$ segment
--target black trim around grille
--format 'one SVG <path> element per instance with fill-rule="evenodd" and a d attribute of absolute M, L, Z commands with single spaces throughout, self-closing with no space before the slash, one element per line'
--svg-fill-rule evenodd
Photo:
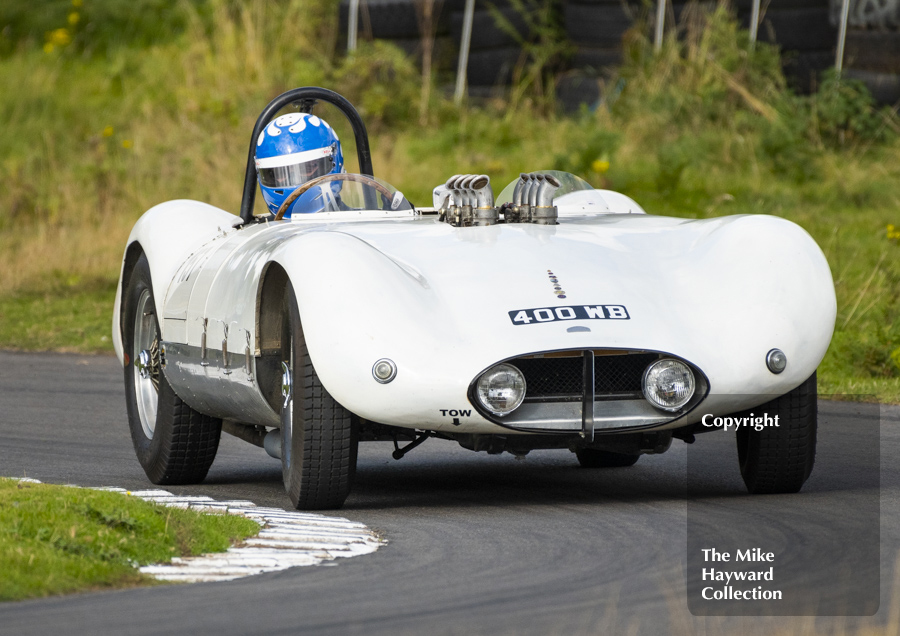
<path fill-rule="evenodd" d="M 526 401 L 580 401 L 583 395 L 584 362 L 582 356 L 574 357 L 531 357 L 514 359 L 509 362 L 519 368 L 525 377 L 527 386 Z M 658 353 L 633 353 L 618 355 L 594 355 L 594 400 L 627 399 L 642 399 L 642 377 L 647 366 L 660 357 Z"/>

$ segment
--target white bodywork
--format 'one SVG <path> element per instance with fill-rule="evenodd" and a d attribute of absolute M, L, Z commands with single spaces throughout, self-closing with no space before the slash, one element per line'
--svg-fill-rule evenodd
<path fill-rule="evenodd" d="M 394 426 L 460 433 L 511 433 L 508 429 L 479 415 L 467 397 L 470 384 L 484 370 L 501 361 L 531 353 L 572 349 L 618 349 L 662 352 L 677 356 L 700 368 L 708 383 L 708 397 L 687 415 L 655 428 L 673 428 L 698 421 L 703 413 L 725 414 L 762 403 L 759 397 L 785 394 L 806 380 L 821 362 L 831 338 L 837 307 L 830 270 L 821 250 L 803 229 L 781 218 L 760 215 L 691 220 L 646 215 L 633 200 L 615 192 L 575 192 L 558 199 L 559 225 L 501 224 L 484 227 L 455 227 L 413 212 L 345 212 L 297 216 L 294 220 L 255 224 L 235 230 L 236 216 L 203 203 L 173 200 L 144 213 L 129 236 L 129 248 L 137 242 L 149 260 L 163 339 L 170 351 L 176 344 L 200 349 L 205 328 L 211 363 L 204 367 L 169 363 L 166 374 L 177 393 L 196 410 L 247 423 L 279 427 L 279 415 L 266 404 L 256 383 L 260 278 L 272 262 L 284 269 L 295 292 L 311 359 L 324 387 L 345 408 L 365 419 Z M 508 311 L 530 308 L 593 307 L 600 305 L 627 307 L 629 319 L 572 319 L 514 324 Z M 397 363 L 397 377 L 387 385 L 374 381 L 372 365 L 383 357 Z M 787 369 L 777 376 L 766 368 L 766 353 L 777 347 L 787 354 Z M 115 348 L 124 364 L 120 329 L 121 279 L 112 323 Z M 565 293 L 560 299 L 547 279 L 552 271 Z M 222 363 L 223 342 L 232 360 Z M 192 381 L 204 383 L 205 390 L 195 392 Z"/>

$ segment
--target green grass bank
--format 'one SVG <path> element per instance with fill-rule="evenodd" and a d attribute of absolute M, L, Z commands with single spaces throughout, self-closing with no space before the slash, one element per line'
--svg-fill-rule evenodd
<path fill-rule="evenodd" d="M 865 395 L 900 404 L 900 124 L 894 110 L 875 107 L 861 85 L 827 76 L 814 96 L 797 96 L 786 86 L 776 48 L 762 44 L 753 47 L 724 6 L 713 13 L 693 12 L 656 54 L 639 24 L 628 36 L 626 61 L 616 76 L 605 80 L 602 103 L 564 116 L 552 99 L 552 85 L 564 48 L 554 41 L 552 22 L 530 44 L 513 89 L 456 107 L 440 88 L 449 78 L 430 76 L 402 52 L 382 43 L 365 43 L 350 57 L 338 51 L 336 2 L 296 0 L 287 3 L 141 0 L 142 12 L 129 12 L 121 0 L 54 0 L 38 15 L 26 14 L 22 0 L 9 0 L 0 10 L 0 85 L 17 89 L 0 93 L 0 199 L 0 348 L 109 353 L 111 308 L 121 255 L 132 224 L 150 206 L 174 198 L 193 198 L 237 212 L 250 131 L 261 108 L 276 94 L 294 86 L 323 85 L 343 93 L 359 108 L 369 128 L 376 174 L 404 191 L 414 203 L 429 205 L 431 188 L 459 172 L 488 173 L 497 191 L 524 170 L 563 169 L 633 197 L 650 213 L 695 218 L 733 214 L 774 214 L 797 222 L 818 241 L 831 266 L 839 303 L 834 339 L 819 372 L 821 394 Z M 345 155 L 355 157 L 350 133 L 338 114 L 324 112 L 345 142 Z"/>
<path fill-rule="evenodd" d="M 84 489 L 0 479 L 0 601 L 10 601 L 90 590 L 118 588 L 160 583 L 154 579 L 139 572 L 136 566 L 169 561 L 173 557 L 225 551 L 232 543 L 258 533 L 260 526 L 252 520 L 235 515 L 215 515 L 164 507 L 122 494 Z"/>

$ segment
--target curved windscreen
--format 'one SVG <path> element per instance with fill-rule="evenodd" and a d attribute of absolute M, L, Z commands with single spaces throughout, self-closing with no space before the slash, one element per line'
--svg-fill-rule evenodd
<path fill-rule="evenodd" d="M 555 170 L 540 170 L 536 173 L 547 175 L 551 175 L 557 179 L 560 183 L 560 187 L 555 191 L 554 196 L 559 197 L 569 193 L 584 190 L 593 190 L 594 188 L 585 180 L 571 173 Z M 496 199 L 496 205 L 500 205 L 511 202 L 514 189 L 520 178 L 516 178 L 505 187 Z"/>
<path fill-rule="evenodd" d="M 383 180 L 352 174 L 345 174 L 346 180 L 329 181 L 313 187 L 299 197 L 285 216 L 286 217 L 325 212 L 378 211 L 389 212 L 412 211 L 413 207 L 401 192 Z M 360 177 L 359 181 L 351 180 Z"/>

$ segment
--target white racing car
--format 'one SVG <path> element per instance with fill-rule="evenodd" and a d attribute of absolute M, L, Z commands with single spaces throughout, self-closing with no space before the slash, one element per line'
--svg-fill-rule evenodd
<path fill-rule="evenodd" d="M 690 220 L 649 215 L 624 194 L 595 189 L 575 175 L 552 171 L 524 174 L 494 197 L 486 175 L 456 175 L 434 189 L 433 207 L 414 207 L 400 192 L 373 176 L 366 129 L 353 106 L 337 94 L 318 87 L 285 92 L 266 107 L 253 130 L 240 217 L 198 201 L 171 201 L 150 209 L 136 223 L 125 249 L 113 320 L 114 347 L 124 367 L 128 415 L 136 453 L 152 483 L 197 483 L 204 478 L 214 458 L 222 429 L 259 445 L 281 461 L 285 486 L 294 506 L 304 509 L 340 507 L 351 490 L 359 441 L 393 440 L 397 459 L 430 437 L 453 440 L 471 450 L 523 455 L 534 449 L 568 449 L 584 467 L 630 466 L 643 454 L 665 452 L 674 438 L 692 443 L 696 433 L 735 426 L 741 471 L 749 492 L 797 492 L 808 478 L 814 462 L 816 434 L 816 370 L 832 338 L 836 304 L 830 269 L 820 249 L 803 229 L 781 218 L 759 215 Z M 347 116 L 354 131 L 361 174 L 331 173 L 298 187 L 276 215 L 254 216 L 256 141 L 278 112 L 291 104 L 308 113 L 318 100 L 331 103 Z M 322 211 L 280 218 L 296 198 L 318 192 Z"/>

